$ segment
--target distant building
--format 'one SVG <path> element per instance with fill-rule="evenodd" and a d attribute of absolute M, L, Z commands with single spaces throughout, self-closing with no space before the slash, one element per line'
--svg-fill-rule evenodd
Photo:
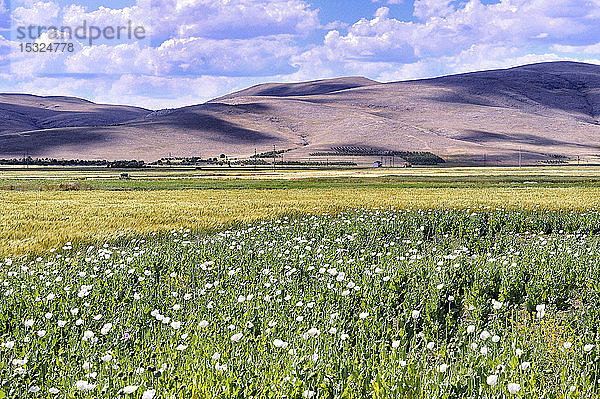
<path fill-rule="evenodd" d="M 373 167 L 376 168 L 381 168 L 383 165 L 384 164 L 380 161 L 376 161 L 373 163 Z"/>

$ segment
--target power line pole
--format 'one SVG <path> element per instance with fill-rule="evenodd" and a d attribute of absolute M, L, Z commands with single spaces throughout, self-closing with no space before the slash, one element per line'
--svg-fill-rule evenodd
<path fill-rule="evenodd" d="M 276 164 L 276 147 L 277 146 L 273 145 L 273 172 L 275 172 Z"/>
<path fill-rule="evenodd" d="M 519 168 L 523 167 L 522 166 L 522 158 L 521 147 L 519 147 Z"/>
<path fill-rule="evenodd" d="M 254 157 L 254 169 L 256 172 L 257 166 L 257 150 L 255 146 Z"/>

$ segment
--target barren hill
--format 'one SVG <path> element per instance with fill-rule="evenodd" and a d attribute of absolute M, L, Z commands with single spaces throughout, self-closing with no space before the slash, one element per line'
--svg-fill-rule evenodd
<path fill-rule="evenodd" d="M 72 97 L 51 96 L 45 97 L 22 94 L 0 94 L 0 132 L 4 133 L 17 131 L 76 126 L 96 126 L 120 123 L 142 116 L 147 115 L 150 111 L 142 108 L 127 106 L 96 104 L 86 100 Z"/>
<path fill-rule="evenodd" d="M 285 97 L 300 96 L 307 96 L 332 93 L 348 89 L 367 86 L 381 84 L 377 82 L 363 77 L 349 77 L 343 78 L 320 80 L 308 82 L 294 83 L 272 83 L 262 84 L 213 100 L 213 102 L 217 102 L 235 97 L 248 96 Z"/>
<path fill-rule="evenodd" d="M 285 159 L 321 160 L 311 154 L 333 152 L 332 148 L 360 147 L 389 151 L 430 151 L 447 159 L 465 163 L 517 164 L 520 154 L 523 163 L 555 162 L 579 157 L 586 162 L 599 162 L 595 155 L 600 154 L 600 66 L 567 62 L 528 65 L 510 69 L 479 72 L 430 79 L 382 84 L 363 78 L 344 78 L 302 83 L 259 85 L 200 105 L 153 112 L 131 107 L 103 106 L 76 99 L 44 99 L 45 106 L 24 105 L 24 96 L 0 95 L 0 157 L 21 156 L 26 152 L 32 155 L 71 158 L 129 159 L 155 160 L 170 153 L 174 156 L 218 156 L 221 152 L 231 156 L 246 156 L 274 148 L 290 150 Z M 54 102 L 64 108 L 60 112 L 51 107 Z M 42 103 L 37 96 L 32 101 Z"/>

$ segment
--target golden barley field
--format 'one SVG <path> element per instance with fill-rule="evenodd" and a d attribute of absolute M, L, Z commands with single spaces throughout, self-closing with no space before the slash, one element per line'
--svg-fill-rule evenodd
<path fill-rule="evenodd" d="M 332 187 L 271 189 L 165 190 L 116 191 L 111 190 L 51 191 L 0 191 L 0 202 L 2 206 L 0 213 L 0 255 L 13 256 L 30 252 L 40 252 L 69 241 L 75 242 L 114 238 L 120 235 L 167 231 L 182 227 L 194 230 L 220 227 L 238 223 L 278 217 L 287 214 L 331 212 L 349 208 L 463 208 L 473 206 L 541 208 L 548 209 L 588 209 L 600 206 L 600 187 L 371 187 L 362 187 Z"/>

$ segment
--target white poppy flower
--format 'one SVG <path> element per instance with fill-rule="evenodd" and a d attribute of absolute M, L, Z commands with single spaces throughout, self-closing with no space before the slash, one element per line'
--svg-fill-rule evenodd
<path fill-rule="evenodd" d="M 238 342 L 243 338 L 243 334 L 242 333 L 238 333 L 231 336 L 231 340 L 234 342 Z"/>
<path fill-rule="evenodd" d="M 508 386 L 509 393 L 514 395 L 515 394 L 520 391 L 520 384 L 516 383 L 509 383 Z"/>

